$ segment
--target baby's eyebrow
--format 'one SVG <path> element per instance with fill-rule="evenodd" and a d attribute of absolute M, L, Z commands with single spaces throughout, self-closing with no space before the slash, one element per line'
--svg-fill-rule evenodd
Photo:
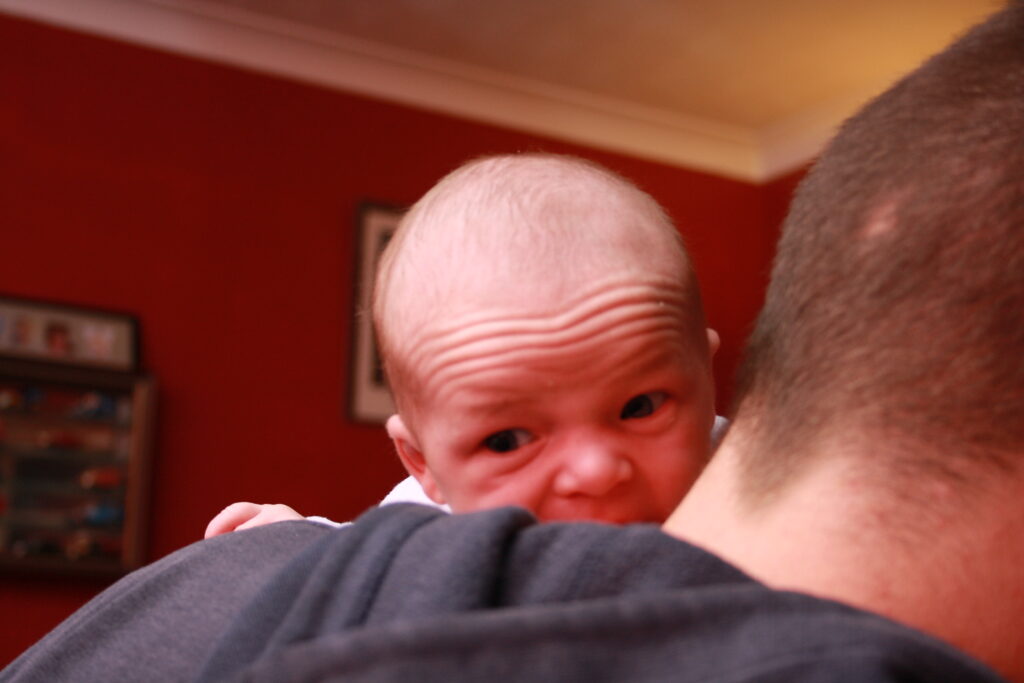
<path fill-rule="evenodd" d="M 498 418 L 505 414 L 512 413 L 521 413 L 532 409 L 536 402 L 536 391 L 524 392 L 522 396 L 515 396 L 515 392 L 510 392 L 507 388 L 498 390 L 473 392 L 488 394 L 493 393 L 492 397 L 476 397 L 466 402 L 464 406 L 460 407 L 459 411 L 476 418 Z"/>

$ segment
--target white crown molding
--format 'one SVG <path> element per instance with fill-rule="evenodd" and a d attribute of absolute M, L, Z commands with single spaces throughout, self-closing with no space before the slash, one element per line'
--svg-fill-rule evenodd
<path fill-rule="evenodd" d="M 757 176 L 769 180 L 803 167 L 815 158 L 834 135 L 844 120 L 855 112 L 872 97 L 878 94 L 881 90 L 849 94 L 769 125 L 758 131 L 761 164 Z"/>
<path fill-rule="evenodd" d="M 447 114 L 520 130 L 754 183 L 766 182 L 807 162 L 819 151 L 843 116 L 852 109 L 847 104 L 822 108 L 760 131 L 703 120 L 409 52 L 230 7 L 193 0 L 0 0 L 0 11 L 69 28 Z"/>

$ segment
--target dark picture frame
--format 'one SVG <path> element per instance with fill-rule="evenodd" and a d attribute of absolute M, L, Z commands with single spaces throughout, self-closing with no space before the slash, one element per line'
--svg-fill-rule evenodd
<path fill-rule="evenodd" d="M 373 330 L 370 308 L 373 285 L 377 264 L 381 254 L 393 234 L 404 211 L 396 206 L 380 202 L 367 201 L 360 204 L 357 211 L 355 235 L 355 267 L 353 331 L 350 349 L 349 416 L 353 421 L 374 424 L 383 424 L 396 410 L 386 382 Z"/>
<path fill-rule="evenodd" d="M 139 369 L 139 323 L 135 317 L 125 313 L 66 304 L 0 295 L 0 356 L 21 360 L 132 373 Z"/>

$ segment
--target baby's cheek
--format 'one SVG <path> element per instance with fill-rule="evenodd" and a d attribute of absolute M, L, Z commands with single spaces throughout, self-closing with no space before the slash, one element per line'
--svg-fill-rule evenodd
<path fill-rule="evenodd" d="M 671 513 L 696 481 L 706 461 L 708 448 L 705 440 L 697 440 L 675 438 L 662 444 L 660 453 L 648 472 L 648 480 L 654 488 L 654 497 L 661 512 L 666 516 Z"/>
<path fill-rule="evenodd" d="M 530 498 L 530 482 L 529 473 L 524 474 L 520 468 L 512 467 L 507 463 L 498 462 L 489 464 L 478 463 L 471 471 L 465 470 L 457 482 L 458 511 L 464 512 L 482 510 L 511 505 L 515 505 L 530 508 L 532 504 Z"/>

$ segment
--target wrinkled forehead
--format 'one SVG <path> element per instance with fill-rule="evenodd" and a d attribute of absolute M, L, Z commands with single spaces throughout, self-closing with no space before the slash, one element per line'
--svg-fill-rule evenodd
<path fill-rule="evenodd" d="M 602 364 L 610 375 L 638 360 L 637 353 L 663 361 L 670 357 L 701 375 L 709 372 L 710 358 L 702 321 L 695 319 L 689 298 L 691 293 L 673 279 L 649 277 L 639 278 L 605 278 L 595 281 L 569 296 L 523 297 L 514 305 L 504 303 L 461 307 L 446 316 L 428 320 L 404 339 L 399 352 L 409 380 L 410 398 L 420 404 L 444 401 L 449 393 L 489 375 L 507 373 L 510 369 L 538 373 L 556 384 L 572 383 L 574 375 L 591 373 L 595 363 Z"/>
<path fill-rule="evenodd" d="M 677 262 L 672 269 L 640 260 L 616 260 L 588 257 L 572 251 L 552 257 L 531 254 L 527 250 L 520 263 L 506 258 L 492 260 L 441 260 L 429 266 L 437 277 L 423 277 L 420 285 L 398 288 L 396 300 L 392 302 L 389 329 L 392 351 L 409 359 L 428 346 L 428 340 L 473 327 L 485 334 L 491 321 L 521 321 L 540 326 L 560 325 L 576 319 L 638 306 L 663 307 L 684 332 L 692 327 L 703 333 L 703 317 L 698 294 L 685 264 Z M 677 275 L 678 269 L 684 269 L 684 278 Z"/>

